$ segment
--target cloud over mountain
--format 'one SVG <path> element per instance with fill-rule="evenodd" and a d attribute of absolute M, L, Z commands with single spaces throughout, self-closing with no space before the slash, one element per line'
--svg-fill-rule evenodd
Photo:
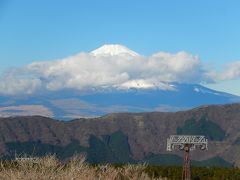
<path fill-rule="evenodd" d="M 237 61 L 226 65 L 225 66 L 222 71 L 218 72 L 217 71 L 213 71 L 209 73 L 209 76 L 216 81 L 220 81 L 229 80 L 240 78 L 240 61 Z"/>
<path fill-rule="evenodd" d="M 147 57 L 141 55 L 121 45 L 105 45 L 98 49 L 89 53 L 82 53 L 62 59 L 54 61 L 40 62 L 35 62 L 24 67 L 17 69 L 11 70 L 3 74 L 0 80 L 0 94 L 6 94 L 11 95 L 24 93 L 31 94 L 38 90 L 50 90 L 73 89 L 82 90 L 104 88 L 118 88 L 122 89 L 134 87 L 135 88 L 156 88 L 173 90 L 175 88 L 170 85 L 171 82 L 188 83 L 199 83 L 217 79 L 222 80 L 232 78 L 240 75 L 240 64 L 230 66 L 228 69 L 223 72 L 224 76 L 219 75 L 219 73 L 206 71 L 200 61 L 199 57 L 182 51 L 175 54 L 160 52 Z"/>

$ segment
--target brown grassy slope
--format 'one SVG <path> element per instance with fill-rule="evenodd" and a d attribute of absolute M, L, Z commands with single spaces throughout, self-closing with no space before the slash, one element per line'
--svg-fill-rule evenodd
<path fill-rule="evenodd" d="M 29 160 L 21 161 L 0 161 L 0 179 L 9 180 L 56 180 L 54 179 L 63 180 L 130 180 L 148 180 L 153 179 L 158 180 L 177 179 L 181 179 L 182 173 L 182 167 L 170 166 L 162 166 L 134 165 L 130 165 L 126 164 L 121 166 L 105 165 L 95 165 L 95 166 L 85 163 L 84 158 L 77 156 L 73 157 L 70 161 L 63 163 L 59 161 L 53 156 L 46 156 L 39 159 L 33 161 Z M 191 170 L 191 175 L 192 179 L 212 180 L 227 179 L 240 179 L 240 169 L 234 168 L 213 168 L 193 167 Z"/>
<path fill-rule="evenodd" d="M 129 180 L 148 180 L 152 179 L 144 172 L 145 166 L 143 165 L 127 165 L 123 167 L 119 168 L 115 168 L 111 166 L 97 166 L 93 167 L 85 163 L 83 158 L 73 158 L 69 163 L 65 164 L 60 163 L 54 156 L 47 156 L 34 161 L 35 162 L 29 161 L 20 161 L 16 163 L 8 164 L 7 166 L 1 163 L 0 170 L 0 179 L 8 180 L 56 180 L 54 179 L 63 180 L 97 180 L 95 179 L 102 180 L 118 180 L 122 179 Z M 157 179 L 163 179 L 162 177 Z"/>

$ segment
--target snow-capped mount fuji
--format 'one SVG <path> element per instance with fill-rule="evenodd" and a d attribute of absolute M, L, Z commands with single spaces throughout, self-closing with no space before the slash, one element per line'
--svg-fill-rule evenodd
<path fill-rule="evenodd" d="M 94 56 L 120 56 L 124 55 L 136 57 L 136 56 L 140 56 L 139 54 L 135 52 L 124 46 L 117 44 L 107 44 L 105 45 L 104 45 L 91 52 Z"/>
<path fill-rule="evenodd" d="M 91 56 L 79 55 L 83 58 L 90 57 L 96 61 L 97 66 L 88 71 L 88 67 L 94 66 L 96 62 L 88 64 L 88 59 L 79 59 L 72 58 L 63 61 L 59 61 L 56 65 L 56 70 L 51 73 L 50 78 L 54 77 L 60 71 L 65 68 L 64 76 L 60 76 L 52 81 L 58 86 L 58 81 L 62 83 L 69 82 L 70 86 L 54 89 L 43 88 L 30 95 L 23 95 L 19 94 L 13 95 L 0 95 L 0 117 L 36 115 L 48 116 L 60 119 L 69 119 L 81 117 L 89 117 L 105 115 L 105 114 L 119 112 L 138 112 L 161 111 L 176 111 L 188 109 L 203 105 L 214 104 L 240 103 L 240 97 L 222 92 L 215 91 L 198 84 L 188 84 L 172 82 L 165 83 L 141 75 L 145 73 L 148 75 L 152 71 L 144 71 L 144 73 L 135 73 L 135 71 L 128 73 L 128 68 L 121 70 L 110 68 L 106 68 L 107 73 L 102 73 L 102 68 L 108 63 L 118 62 L 125 63 L 124 60 L 130 65 L 129 68 L 138 69 L 138 66 L 133 63 L 135 59 L 140 60 L 135 62 L 141 63 L 147 59 L 124 46 L 116 44 L 107 44 L 91 52 Z M 78 85 L 78 82 L 93 85 L 85 89 L 80 90 L 71 85 Z M 78 64 L 81 60 L 88 66 L 85 72 L 83 67 Z M 85 77 L 84 81 L 80 78 L 75 78 L 76 74 L 79 77 Z M 70 78 L 71 81 L 61 81 L 65 78 Z M 38 63 L 34 69 L 42 68 Z M 115 76 L 115 72 L 119 74 L 111 79 L 112 74 Z M 44 77 L 47 71 L 43 71 Z M 93 84 L 100 79 L 99 83 Z M 146 64 L 139 64 L 142 66 L 146 66 Z M 106 82 L 102 80 L 107 77 Z M 117 63 L 113 65 L 119 67 Z M 75 72 L 83 71 L 79 74 Z M 161 69 L 156 68 L 159 72 Z M 133 74 L 132 78 L 129 74 Z M 185 59 L 185 56 L 180 57 Z M 86 79 L 84 74 L 87 74 Z M 104 61 L 108 59 L 111 61 Z M 89 80 L 88 77 L 93 78 Z"/>

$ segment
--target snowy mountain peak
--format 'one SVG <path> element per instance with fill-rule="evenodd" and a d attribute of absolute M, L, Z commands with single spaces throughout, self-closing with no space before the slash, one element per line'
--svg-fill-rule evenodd
<path fill-rule="evenodd" d="M 97 49 L 91 52 L 93 55 L 97 56 L 101 55 L 100 56 L 104 55 L 102 56 L 109 55 L 111 56 L 122 55 L 139 56 L 139 54 L 131 50 L 124 46 L 116 44 L 108 44 L 104 45 Z"/>

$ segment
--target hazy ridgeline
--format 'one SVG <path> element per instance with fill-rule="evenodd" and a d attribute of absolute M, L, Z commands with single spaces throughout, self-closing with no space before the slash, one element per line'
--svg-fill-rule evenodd
<path fill-rule="evenodd" d="M 96 165 L 85 163 L 85 158 L 76 156 L 65 163 L 61 162 L 54 156 L 46 156 L 41 158 L 34 161 L 1 161 L 0 166 L 0 179 L 9 179 L 13 180 L 18 179 L 35 180 L 39 179 L 46 180 L 60 179 L 65 180 L 69 179 L 94 180 L 103 180 L 107 179 L 122 180 L 128 180 L 133 179 L 133 180 L 168 179 L 181 179 L 181 175 L 182 167 L 178 166 L 149 166 L 146 164 L 137 164 L 133 165 L 127 164 L 107 164 L 103 165 L 99 164 L 94 164 Z M 209 179 L 213 180 L 226 179 L 233 179 L 235 180 L 240 179 L 240 169 L 236 168 L 204 167 L 192 167 L 192 179 L 198 179 L 205 180 Z"/>

